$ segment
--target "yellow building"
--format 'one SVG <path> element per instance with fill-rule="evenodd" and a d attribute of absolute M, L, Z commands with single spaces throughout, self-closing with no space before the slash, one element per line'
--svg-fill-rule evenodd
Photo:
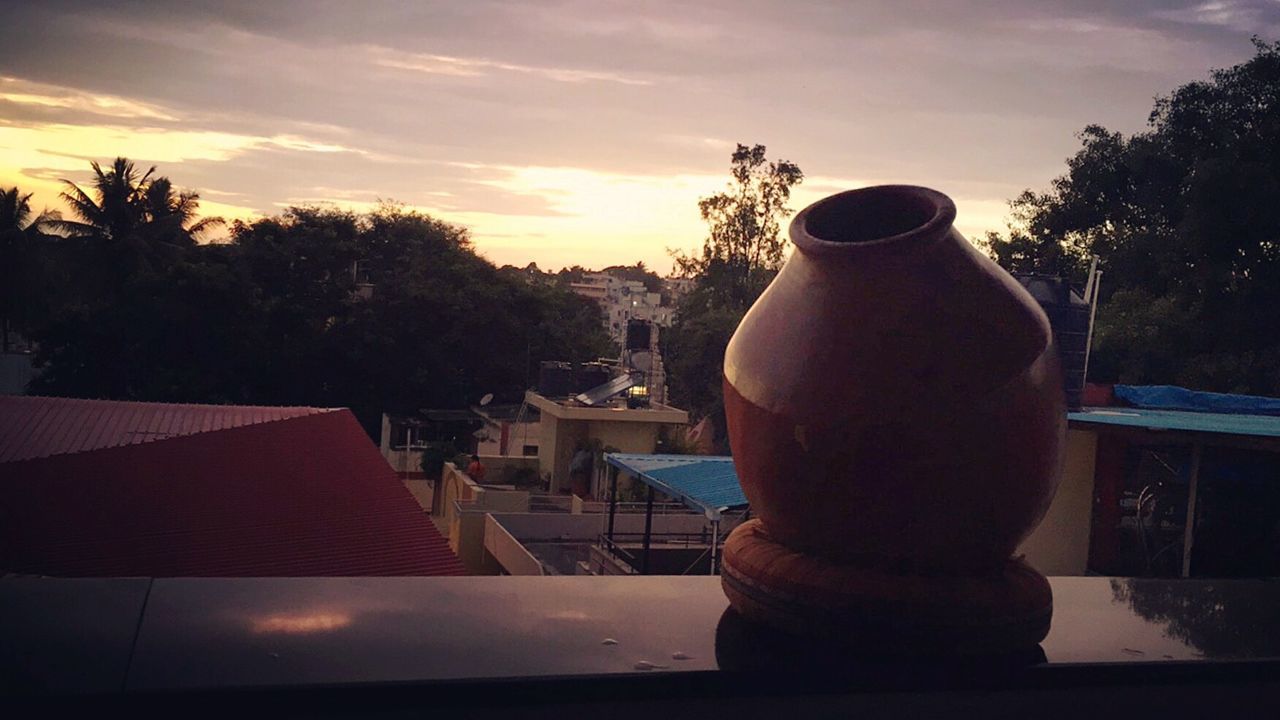
<path fill-rule="evenodd" d="M 1095 457 L 1097 449 L 1097 433 L 1091 430 L 1073 428 L 1068 430 L 1064 462 L 1061 481 L 1052 503 L 1043 520 L 1023 543 L 1018 550 L 1034 568 L 1047 575 L 1061 576 L 1084 575 L 1087 570 L 1094 492 Z"/>
<path fill-rule="evenodd" d="M 1206 404 L 1206 410 L 1179 410 L 1119 406 L 1093 407 L 1068 414 L 1069 427 L 1061 485 L 1043 522 L 1019 548 L 1033 566 L 1047 575 L 1080 575 L 1084 574 L 1213 577 L 1275 574 L 1274 538 L 1280 537 L 1280 521 L 1276 521 L 1279 493 L 1270 490 L 1280 461 L 1280 417 L 1262 414 L 1256 406 L 1277 403 L 1273 399 L 1186 392 L 1178 388 L 1136 388 L 1118 385 L 1133 393 L 1177 392 Z M 1256 414 L 1211 411 L 1220 398 L 1245 404 Z"/>
<path fill-rule="evenodd" d="M 623 403 L 609 407 L 588 407 L 568 401 L 555 401 L 532 391 L 526 391 L 526 402 L 541 412 L 540 441 L 538 451 L 539 471 L 541 476 L 550 479 L 549 491 L 555 493 L 568 485 L 570 464 L 579 445 L 598 441 L 602 447 L 625 453 L 651 453 L 656 450 L 659 433 L 664 426 L 682 426 L 688 424 L 688 413 L 656 402 L 645 408 L 627 408 Z"/>

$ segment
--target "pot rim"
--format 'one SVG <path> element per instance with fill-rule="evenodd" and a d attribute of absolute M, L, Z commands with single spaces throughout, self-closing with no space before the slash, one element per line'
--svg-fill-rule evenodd
<path fill-rule="evenodd" d="M 948 234 L 956 216 L 956 206 L 948 195 L 927 187 L 910 185 L 878 185 L 841 192 L 822 199 L 806 207 L 795 216 L 789 228 L 791 239 L 799 250 L 807 254 L 854 257 L 876 254 L 905 252 L 927 247 Z M 817 218 L 829 213 L 856 216 L 888 215 L 895 212 L 916 214 L 921 221 L 906 229 L 892 234 L 866 238 L 828 239 L 810 234 L 811 226 Z M 821 218 L 828 222 L 836 221 L 833 217 Z"/>

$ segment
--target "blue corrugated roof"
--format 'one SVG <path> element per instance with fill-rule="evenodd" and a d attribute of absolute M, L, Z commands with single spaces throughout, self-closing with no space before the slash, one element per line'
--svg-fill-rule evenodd
<path fill-rule="evenodd" d="M 1068 419 L 1075 422 L 1144 428 L 1149 429 L 1223 434 L 1259 437 L 1280 437 L 1280 417 L 1256 415 L 1213 413 L 1137 408 L 1109 407 L 1105 408 L 1091 408 L 1078 412 L 1068 413 Z"/>
<path fill-rule="evenodd" d="M 718 519 L 722 510 L 744 508 L 748 504 L 737 477 L 732 458 L 728 456 L 711 456 L 609 453 L 605 455 L 606 462 L 637 477 L 660 492 L 679 499 L 690 507 L 705 512 L 710 519 Z"/>

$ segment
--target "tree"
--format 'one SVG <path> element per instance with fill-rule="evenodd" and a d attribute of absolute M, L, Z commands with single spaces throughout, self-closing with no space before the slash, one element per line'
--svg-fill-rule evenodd
<path fill-rule="evenodd" d="M 29 203 L 32 193 L 22 194 L 18 187 L 6 188 L 0 188 L 0 231 L 7 234 L 14 233 L 24 233 L 37 229 L 41 220 L 52 214 L 47 212 L 39 218 L 34 218 Z"/>
<path fill-rule="evenodd" d="M 92 195 L 70 180 L 62 180 L 66 188 L 61 195 L 79 221 L 62 223 L 62 228 L 75 234 L 100 236 L 104 240 L 125 243 L 134 238 L 134 230 L 144 222 L 146 189 L 151 176 L 155 171 L 154 166 L 140 175 L 133 162 L 119 156 L 105 172 L 96 161 L 90 163 L 95 175 L 91 189 Z"/>
<path fill-rule="evenodd" d="M 213 223 L 195 220 L 199 195 L 175 190 L 169 181 L 120 158 L 108 170 L 95 165 L 95 182 L 88 190 L 68 182 L 66 197 L 78 220 L 59 223 L 68 250 L 40 272 L 42 282 L 68 277 L 48 299 L 49 313 L 31 329 L 43 371 L 32 388 L 46 394 L 161 401 L 348 406 L 375 437 L 382 412 L 411 413 L 422 407 L 462 408 L 489 392 L 506 401 L 520 401 L 541 359 L 589 360 L 610 347 L 595 304 L 552 282 L 530 282 L 527 273 L 503 273 L 475 252 L 465 229 L 390 203 L 364 214 L 327 207 L 294 207 L 277 216 L 233 225 L 228 243 L 200 245 L 194 240 Z"/>
<path fill-rule="evenodd" d="M 218 217 L 196 221 L 199 196 L 194 192 L 175 192 L 168 178 L 154 177 L 155 167 L 140 173 L 132 161 L 119 156 L 106 171 L 96 162 L 90 163 L 95 176 L 88 191 L 69 180 L 63 180 L 65 190 L 61 195 L 78 221 L 57 221 L 54 226 L 65 233 L 85 239 L 89 242 L 85 249 L 92 262 L 106 262 L 120 273 L 127 273 L 134 268 L 171 262 L 177 257 L 173 248 L 193 246 L 199 236 L 224 222 Z"/>
<path fill-rule="evenodd" d="M 1091 124 L 1080 133 L 1082 149 L 1067 162 L 1067 172 L 1043 192 L 1025 191 L 1011 203 L 1014 221 L 1007 235 L 991 234 L 986 241 L 992 256 L 1008 270 L 1054 272 L 1081 282 L 1090 256 L 1099 255 L 1105 269 L 1090 371 L 1093 381 L 1175 383 L 1207 390 L 1280 394 L 1280 317 L 1268 310 L 1280 303 L 1280 44 L 1254 40 L 1255 55 L 1245 63 L 1211 72 L 1209 80 L 1189 83 L 1156 100 L 1146 131 L 1127 136 Z"/>
<path fill-rule="evenodd" d="M 570 283 L 581 282 L 587 274 L 593 271 L 576 264 L 572 266 L 563 268 L 555 274 L 555 278 L 561 283 L 566 285 Z"/>
<path fill-rule="evenodd" d="M 131 161 L 118 157 L 107 169 L 93 162 L 94 181 L 87 189 L 67 180 L 62 194 L 75 220 L 49 219 L 44 225 L 64 235 L 45 249 L 47 262 L 39 274 L 41 282 L 57 289 L 46 294 L 41 320 L 31 323 L 31 338 L 37 342 L 36 361 L 44 370 L 32 389 L 46 393 L 126 399 L 223 402 L 242 401 L 247 395 L 241 385 L 250 376 L 240 371 L 250 353 L 241 340 L 252 335 L 252 323 L 236 328 L 245 321 L 250 292 L 227 253 L 196 246 L 195 237 L 221 220 L 195 221 L 199 196 L 193 192 L 175 192 L 169 180 L 155 175 L 155 167 L 141 173 Z"/>
<path fill-rule="evenodd" d="M 718 305 L 694 305 L 686 299 L 679 307 L 673 325 L 662 336 L 663 359 L 674 404 L 688 409 L 694 418 L 710 417 L 718 432 L 724 428 L 722 382 L 724 355 L 729 341 L 745 313 L 744 309 Z"/>
<path fill-rule="evenodd" d="M 717 293 L 724 303 L 749 306 L 781 267 L 785 241 L 780 235 L 781 223 L 790 211 L 787 205 L 792 187 L 803 181 L 803 174 L 798 165 L 785 160 L 771 162 L 766 159 L 764 145 L 747 146 L 739 144 L 731 156 L 731 181 L 725 191 L 699 200 L 699 212 L 710 230 L 699 255 L 673 254 L 677 269 L 684 276 L 700 278 L 699 287 Z"/>
<path fill-rule="evenodd" d="M 612 275 L 625 281 L 643 282 L 647 292 L 656 293 L 662 293 L 665 289 L 665 284 L 662 278 L 646 267 L 643 261 L 639 261 L 634 266 L 618 265 L 606 267 L 600 272 Z"/>
<path fill-rule="evenodd" d="M 792 187 L 803 181 L 803 173 L 797 165 L 784 160 L 769 162 L 764 145 L 738 145 L 731 157 L 731 181 L 725 191 L 699 200 L 699 209 L 709 231 L 699 255 L 673 254 L 679 273 L 696 279 L 695 288 L 681 299 L 672 327 L 664 334 L 663 352 L 673 400 L 700 417 L 711 416 L 718 429 L 724 429 L 721 377 L 725 347 L 743 315 L 776 274 L 783 261 L 786 242 L 781 235 L 782 222 L 790 211 L 787 205 Z"/>
<path fill-rule="evenodd" d="M 30 207 L 31 193 L 24 194 L 16 187 L 0 189 L 0 351 L 10 352 L 12 334 L 25 332 L 37 313 L 37 306 L 41 303 L 40 288 L 41 267 L 46 259 L 43 252 L 49 240 L 42 229 L 59 220 L 58 213 L 47 210 L 36 217 Z"/>
<path fill-rule="evenodd" d="M 233 403 L 254 402 L 251 387 L 264 346 L 263 331 L 254 313 L 254 293 L 225 247 L 203 246 L 190 249 L 161 268 L 138 269 L 121 276 L 108 269 L 114 279 L 109 292 L 96 298 L 64 289 L 56 298 L 58 304 L 31 334 L 37 344 L 36 363 L 44 368 L 32 385 L 33 391 L 51 395 L 176 402 Z M 82 282 L 87 270 L 76 257 L 71 275 Z"/>
<path fill-rule="evenodd" d="M 167 242 L 191 247 L 209 231 L 226 223 L 222 218 L 210 217 L 197 220 L 199 201 L 199 194 L 193 191 L 175 192 L 168 178 L 159 177 L 147 185 L 143 197 L 144 214 L 147 220 L 146 228 L 153 242 Z"/>
<path fill-rule="evenodd" d="M 535 376 L 538 361 L 546 359 L 586 360 L 595 358 L 608 345 L 594 304 L 550 283 L 530 283 L 524 273 L 502 272 L 474 252 L 466 229 L 390 204 L 363 215 L 332 208 L 292 208 L 281 216 L 235 225 L 229 247 L 255 291 L 255 318 L 262 328 L 251 392 L 258 402 L 348 406 L 374 435 L 382 412 L 405 415 L 423 407 L 456 408 L 469 406 L 489 392 L 502 401 L 519 401 Z M 353 268 L 358 261 L 373 294 L 367 299 L 355 294 Z"/>

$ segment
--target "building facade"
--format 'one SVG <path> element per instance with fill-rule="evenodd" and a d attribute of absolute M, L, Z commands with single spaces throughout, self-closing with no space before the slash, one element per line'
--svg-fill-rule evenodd
<path fill-rule="evenodd" d="M 601 307 L 604 325 L 611 337 L 620 344 L 625 342 L 628 321 L 634 319 L 648 321 L 659 327 L 670 327 L 674 314 L 674 308 L 663 304 L 661 293 L 649 292 L 643 282 L 627 280 L 605 273 L 591 273 L 583 276 L 582 282 L 571 283 L 571 288 L 576 294 L 596 301 Z"/>

